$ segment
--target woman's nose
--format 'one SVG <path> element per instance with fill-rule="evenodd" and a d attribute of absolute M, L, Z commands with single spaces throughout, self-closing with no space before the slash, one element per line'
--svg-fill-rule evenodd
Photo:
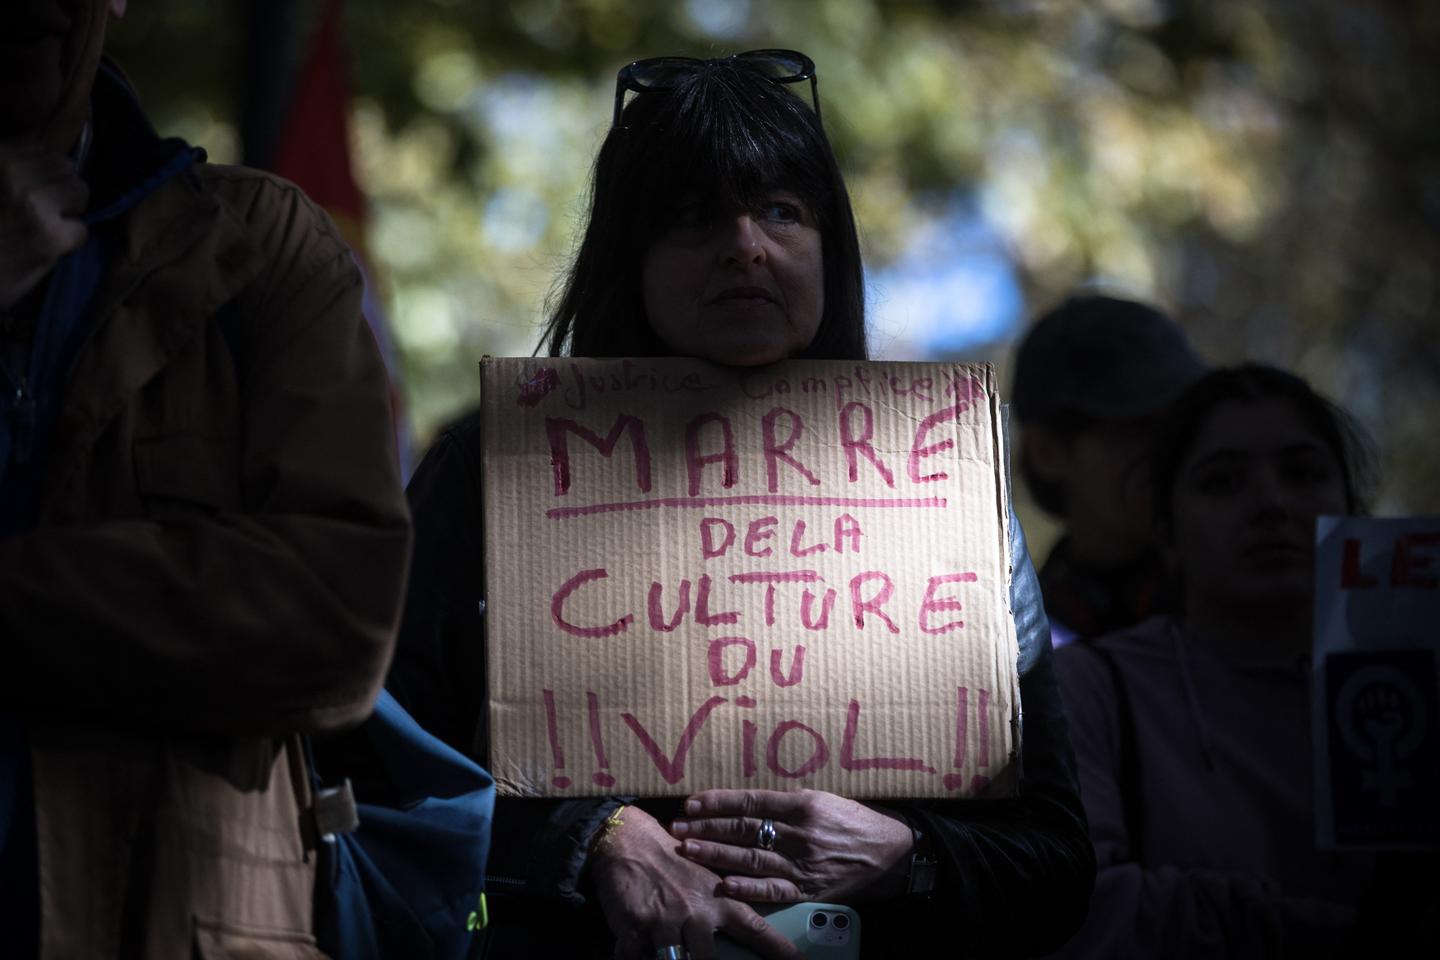
<path fill-rule="evenodd" d="M 737 265 L 759 264 L 764 262 L 767 256 L 765 244 L 767 240 L 763 230 L 750 214 L 746 213 L 735 216 L 723 232 L 722 245 L 722 258 L 724 262 Z"/>
<path fill-rule="evenodd" d="M 1266 467 L 1256 470 L 1252 481 L 1251 492 L 1251 508 L 1256 516 L 1268 520 L 1282 519 L 1289 515 L 1291 506 L 1284 481 L 1275 469 Z"/>

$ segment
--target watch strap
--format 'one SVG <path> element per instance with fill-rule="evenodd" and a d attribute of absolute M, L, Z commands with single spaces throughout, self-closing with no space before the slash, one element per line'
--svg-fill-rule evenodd
<path fill-rule="evenodd" d="M 927 896 L 933 893 L 938 881 L 939 863 L 932 847 L 924 833 L 912 823 L 911 825 L 913 844 L 910 865 L 907 880 L 907 894 L 911 896 Z"/>

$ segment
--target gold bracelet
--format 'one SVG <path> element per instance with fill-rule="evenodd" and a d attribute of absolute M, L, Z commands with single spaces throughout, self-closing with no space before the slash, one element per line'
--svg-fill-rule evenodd
<path fill-rule="evenodd" d="M 607 818 L 593 837 L 588 853 L 594 853 L 611 842 L 615 834 L 624 823 L 622 816 L 623 812 L 627 809 L 627 805 L 621 803 Z"/>

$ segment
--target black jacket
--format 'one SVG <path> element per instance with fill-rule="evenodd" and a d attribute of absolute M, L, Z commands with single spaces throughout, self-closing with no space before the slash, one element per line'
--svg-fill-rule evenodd
<path fill-rule="evenodd" d="M 1049 633 L 1036 578 L 1018 524 L 1011 521 L 1016 566 L 1011 595 L 1019 641 L 1023 719 L 1020 796 L 995 800 L 922 800 L 889 804 L 932 839 L 941 863 L 937 888 L 930 896 L 861 905 L 864 956 L 1028 955 L 1059 947 L 1083 919 L 1093 881 L 1094 861 L 1054 670 Z M 484 762 L 487 743 L 481 597 L 482 537 L 480 417 L 474 413 L 443 432 L 417 470 L 408 489 L 415 527 L 415 548 L 407 607 L 388 688 L 423 726 Z M 501 798 L 497 803 L 487 882 L 492 918 L 487 957 L 611 957 L 614 949 L 603 919 L 582 879 L 587 841 L 598 825 L 626 797 L 547 800 Z M 645 808 L 663 820 L 677 815 L 677 800 L 645 801 Z"/>

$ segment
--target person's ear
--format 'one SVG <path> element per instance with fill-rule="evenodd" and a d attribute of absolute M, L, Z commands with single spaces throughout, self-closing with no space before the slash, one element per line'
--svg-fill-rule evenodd
<path fill-rule="evenodd" d="M 127 0 L 108 0 L 110 14 L 118 19 L 123 17 L 127 8 Z"/>
<path fill-rule="evenodd" d="M 1029 467 L 1039 479 L 1052 484 L 1064 484 L 1072 470 L 1070 446 L 1066 439 L 1050 428 L 1036 423 L 1025 426 L 1021 435 L 1022 455 Z"/>

